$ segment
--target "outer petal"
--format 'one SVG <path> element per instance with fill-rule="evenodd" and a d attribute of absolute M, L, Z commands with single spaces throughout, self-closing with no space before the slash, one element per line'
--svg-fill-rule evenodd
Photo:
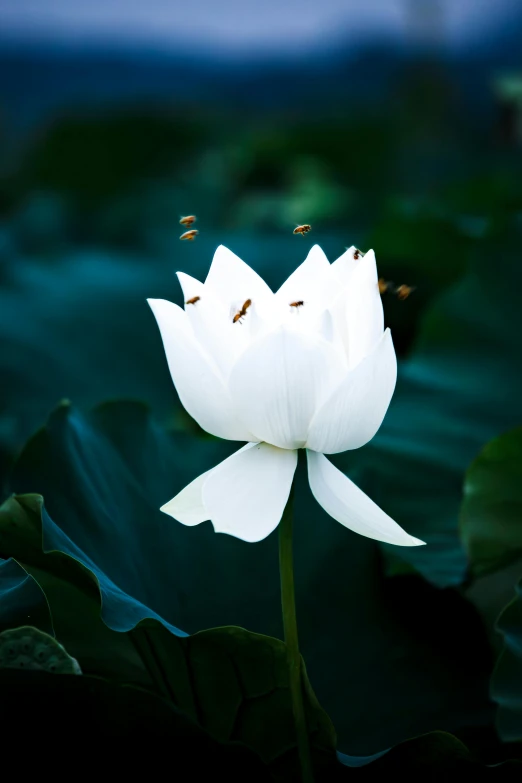
<path fill-rule="evenodd" d="M 390 330 L 387 329 L 374 351 L 347 374 L 345 378 L 319 409 L 312 420 L 306 446 L 315 451 L 329 454 L 359 448 L 373 438 L 380 426 L 390 403 L 396 383 L 397 371 L 397 363 Z"/>
<path fill-rule="evenodd" d="M 366 356 L 371 352 L 381 337 L 384 329 L 384 318 L 381 298 L 378 287 L 378 278 L 374 251 L 370 250 L 358 261 L 357 265 L 350 276 L 348 285 L 343 296 L 347 322 L 348 354 L 349 365 L 352 369 Z"/>
<path fill-rule="evenodd" d="M 233 324 L 228 310 L 211 288 L 185 273 L 179 272 L 177 274 L 186 301 L 196 296 L 200 297 L 196 304 L 185 304 L 185 310 L 196 338 L 201 345 L 212 358 L 220 370 L 224 378 L 228 377 L 232 365 L 237 357 L 247 345 L 247 330 L 240 328 L 233 329 Z"/>
<path fill-rule="evenodd" d="M 329 515 L 348 528 L 361 535 L 387 543 L 402 546 L 416 546 L 424 544 L 421 540 L 409 535 L 349 479 L 329 462 L 324 455 L 308 450 L 308 473 L 311 490 L 318 503 L 326 510 Z"/>
<path fill-rule="evenodd" d="M 254 270 L 228 249 L 222 245 L 217 248 L 208 274 L 204 285 L 213 290 L 227 309 L 235 308 L 239 309 L 246 300 L 251 298 L 260 312 L 263 316 L 266 309 L 268 318 L 271 314 L 273 305 L 273 293 L 266 283 Z"/>
<path fill-rule="evenodd" d="M 237 452 L 215 468 L 203 485 L 203 502 L 216 532 L 227 533 L 248 542 L 257 542 L 267 537 L 278 525 L 288 499 L 297 462 L 297 451 L 279 449 L 266 443 L 258 443 L 249 448 Z"/>
<path fill-rule="evenodd" d="M 229 383 L 230 392 L 241 418 L 259 441 L 265 441 L 282 448 L 291 449 L 303 447 L 306 443 L 310 423 L 316 411 L 332 390 L 339 384 L 347 371 L 343 355 L 330 343 L 320 337 L 280 328 L 253 343 L 241 356 L 231 372 Z"/>
<path fill-rule="evenodd" d="M 321 310 L 328 306 L 324 301 L 325 289 L 330 279 L 330 265 L 326 256 L 318 245 L 314 245 L 309 252 L 305 260 L 288 278 L 275 294 L 276 301 L 284 307 L 289 308 L 291 302 L 303 300 L 305 302 L 304 309 L 306 313 L 306 306 L 311 304 Z"/>
<path fill-rule="evenodd" d="M 193 526 L 209 519 L 208 513 L 203 505 L 202 494 L 203 485 L 213 470 L 209 470 L 197 477 L 172 499 L 162 506 L 160 510 L 176 519 L 178 521 L 187 526 Z"/>
<path fill-rule="evenodd" d="M 217 367 L 195 338 L 185 312 L 176 305 L 165 300 L 149 300 L 148 301 L 158 322 L 172 378 L 183 406 L 204 430 L 218 437 L 233 440 L 255 440 L 245 426 L 238 420 L 228 391 Z"/>
<path fill-rule="evenodd" d="M 160 510 L 169 515 L 186 526 L 193 526 L 210 519 L 209 513 L 204 506 L 202 493 L 203 487 L 207 479 L 216 467 L 203 473 L 195 479 L 182 490 L 171 500 L 162 506 Z M 257 445 L 256 443 L 248 443 L 235 454 L 239 454 Z"/>

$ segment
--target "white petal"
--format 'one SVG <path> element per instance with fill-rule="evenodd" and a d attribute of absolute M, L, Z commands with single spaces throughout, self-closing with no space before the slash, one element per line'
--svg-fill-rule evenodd
<path fill-rule="evenodd" d="M 335 338 L 335 334 L 334 325 L 331 313 L 327 310 L 324 310 L 321 314 L 318 323 L 318 331 L 322 338 L 329 342 L 333 343 Z"/>
<path fill-rule="evenodd" d="M 303 312 L 311 305 L 322 310 L 327 306 L 324 302 L 324 290 L 330 279 L 330 265 L 326 256 L 319 246 L 315 245 L 311 248 L 305 261 L 294 271 L 280 288 L 275 295 L 277 302 L 285 307 L 289 308 L 291 302 L 304 301 Z"/>
<path fill-rule="evenodd" d="M 204 292 L 204 284 L 200 281 L 185 273 L 181 272 L 176 272 L 177 276 L 183 291 L 183 295 L 185 300 L 185 310 L 188 312 L 195 307 L 198 303 L 194 304 L 188 304 L 187 301 L 198 295 L 200 298 Z"/>
<path fill-rule="evenodd" d="M 313 451 L 308 451 L 308 476 L 313 495 L 326 512 L 336 520 L 358 534 L 387 543 L 402 546 L 416 546 L 424 544 L 421 540 L 409 535 L 347 477 L 327 460 L 325 456 Z"/>
<path fill-rule="evenodd" d="M 248 542 L 257 542 L 267 537 L 278 525 L 288 499 L 297 462 L 297 451 L 279 449 L 266 443 L 257 443 L 251 448 L 242 450 L 234 454 L 214 469 L 203 485 L 203 502 L 216 532 L 229 534 Z"/>
<path fill-rule="evenodd" d="M 348 301 L 347 289 L 350 283 L 350 279 L 353 272 L 362 259 L 356 260 L 354 257 L 356 250 L 355 246 L 350 246 L 331 266 L 331 283 L 334 288 L 329 306 L 335 328 L 343 346 L 343 349 L 347 358 L 350 345 L 348 333 L 348 319 L 347 315 Z"/>
<path fill-rule="evenodd" d="M 255 440 L 245 426 L 238 420 L 228 391 L 217 367 L 195 338 L 186 314 L 180 307 L 165 300 L 156 300 L 148 299 L 159 326 L 169 367 L 173 381 L 183 406 L 204 430 L 218 437 L 233 440 Z"/>
<path fill-rule="evenodd" d="M 397 362 L 390 331 L 387 329 L 374 351 L 347 374 L 345 378 L 317 412 L 311 423 L 306 446 L 315 451 L 329 454 L 359 448 L 373 438 L 380 426 L 388 408 L 395 388 L 397 373 Z"/>
<path fill-rule="evenodd" d="M 203 503 L 202 490 L 207 479 L 215 468 L 205 472 L 192 481 L 171 500 L 162 506 L 160 510 L 169 515 L 186 526 L 193 526 L 210 519 L 209 515 Z M 239 450 L 236 454 L 240 453 L 253 447 L 257 443 L 248 443 Z"/>
<path fill-rule="evenodd" d="M 271 309 L 274 295 L 272 291 L 261 277 L 249 266 L 224 246 L 219 246 L 216 251 L 204 285 L 212 289 L 227 309 L 235 308 L 239 309 L 247 299 L 251 299 L 256 305 L 259 311 L 263 316 L 265 308 Z"/>
<path fill-rule="evenodd" d="M 310 422 L 323 401 L 342 380 L 346 372 L 346 364 L 343 355 L 330 343 L 316 335 L 307 335 L 280 327 L 275 331 L 255 341 L 242 355 L 232 370 L 229 382 L 229 388 L 239 415 L 258 440 L 267 442 L 280 447 L 290 449 L 303 447 L 307 439 Z"/>
<path fill-rule="evenodd" d="M 348 357 L 350 369 L 354 367 L 366 356 L 371 352 L 381 337 L 384 329 L 384 320 L 381 296 L 379 292 L 377 271 L 374 251 L 370 250 L 357 263 L 356 267 L 351 274 L 347 288 L 342 296 L 346 314 L 348 338 Z"/>
<path fill-rule="evenodd" d="M 354 254 L 356 250 L 355 246 L 351 246 L 337 260 L 332 263 L 331 268 L 331 274 L 339 287 L 344 288 L 349 282 L 352 273 L 355 269 L 359 261 L 354 258 Z"/>
<path fill-rule="evenodd" d="M 213 290 L 199 281 L 184 273 L 178 271 L 177 275 L 183 290 L 185 302 L 198 295 L 199 300 L 192 304 L 185 304 L 185 309 L 195 336 L 198 341 L 215 362 L 226 380 L 235 360 L 247 344 L 245 340 L 246 336 L 245 330 L 232 330 L 233 325 L 228 310 L 216 295 Z"/>
<path fill-rule="evenodd" d="M 202 491 L 203 485 L 210 474 L 213 470 L 209 470 L 199 476 L 195 479 L 171 500 L 162 506 L 160 510 L 165 513 L 171 516 L 183 524 L 189 526 L 193 526 L 209 519 L 208 514 L 203 504 L 202 495 Z"/>

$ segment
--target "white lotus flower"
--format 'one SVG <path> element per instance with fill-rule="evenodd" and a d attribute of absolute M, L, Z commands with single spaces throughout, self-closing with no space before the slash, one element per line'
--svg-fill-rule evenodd
<path fill-rule="evenodd" d="M 177 273 L 187 302 L 185 310 L 166 300 L 148 300 L 160 329 L 171 375 L 183 406 L 205 431 L 222 438 L 249 443 L 211 470 L 199 476 L 161 509 L 185 525 L 195 525 L 211 519 L 215 530 L 250 542 L 261 541 L 277 527 L 288 499 L 297 462 L 298 449 L 307 449 L 309 482 L 315 498 L 334 519 L 359 534 L 391 544 L 412 546 L 424 543 L 408 534 L 323 455 L 362 447 L 375 435 L 386 413 L 396 382 L 396 359 L 389 328 L 385 332 L 373 250 L 356 260 L 353 247 L 331 265 L 318 245 L 313 247 L 305 260 L 275 294 L 255 272 L 227 248 L 219 246 L 204 284 L 184 273 Z"/>

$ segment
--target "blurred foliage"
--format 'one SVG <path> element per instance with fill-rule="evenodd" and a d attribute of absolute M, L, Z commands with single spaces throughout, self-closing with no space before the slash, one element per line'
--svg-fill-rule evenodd
<path fill-rule="evenodd" d="M 74 111 L 52 114 L 18 144 L 16 155 L 3 165 L 6 170 L 0 207 L 5 215 L 25 214 L 35 194 L 48 193 L 48 198 L 62 203 L 64 235 L 77 241 L 158 253 L 162 234 L 177 235 L 176 216 L 195 210 L 209 230 L 290 232 L 296 223 L 309 222 L 326 232 L 343 232 L 348 243 L 354 238 L 361 245 L 379 239 L 378 226 L 384 221 L 385 240 L 377 250 L 396 257 L 421 255 L 421 269 L 437 270 L 441 259 L 433 260 L 432 227 L 422 241 L 411 241 L 402 225 L 400 211 L 421 212 L 417 235 L 423 235 L 421 220 L 440 221 L 441 247 L 461 260 L 459 230 L 447 224 L 460 222 L 464 236 L 483 222 L 521 209 L 522 200 L 520 151 L 515 144 L 506 145 L 497 131 L 493 87 L 484 84 L 483 102 L 461 94 L 450 69 L 433 62 L 416 62 L 400 68 L 378 101 L 354 99 L 350 105 L 345 89 L 336 100 L 333 85 L 324 83 L 321 101 L 317 83 L 306 104 L 255 111 L 242 108 L 235 93 L 221 107 L 173 100 L 154 105 L 118 105 L 111 109 L 78 104 Z M 26 216 L 25 230 L 17 234 L 22 245 L 33 232 Z M 42 221 L 32 206 L 33 222 Z M 338 78 L 350 79 L 349 67 Z"/>
<path fill-rule="evenodd" d="M 491 695 L 498 704 L 497 728 L 502 739 L 513 742 L 522 740 L 522 582 L 520 578 L 522 570 L 522 429 L 518 427 L 494 439 L 483 448 L 466 473 L 460 519 L 460 532 L 470 560 L 471 571 L 479 587 L 471 597 L 482 613 L 486 621 L 491 617 L 490 605 L 495 606 L 497 616 L 496 631 L 500 634 L 502 645 L 492 677 Z M 500 612 L 499 603 L 503 597 L 505 605 Z"/>
<path fill-rule="evenodd" d="M 492 696 L 499 705 L 497 724 L 498 730 L 502 739 L 513 742 L 522 740 L 522 580 L 516 588 L 516 594 L 500 615 L 498 622 L 498 629 L 503 635 L 504 647 L 499 657 L 492 679 Z"/>
<path fill-rule="evenodd" d="M 124 194 L 137 182 L 150 177 L 169 177 L 186 157 L 199 147 L 205 135 L 204 127 L 183 117 L 181 121 L 167 117 L 162 113 L 145 115 L 138 111 L 133 113 L 65 118 L 53 127 L 51 131 L 33 146 L 23 161 L 16 180 L 17 188 L 24 193 L 43 189 L 67 196 L 76 208 L 90 209 L 106 205 L 111 198 Z"/>
<path fill-rule="evenodd" d="M 468 555 L 473 575 L 481 576 L 488 572 L 500 569 L 513 561 L 522 559 L 522 428 L 520 427 L 492 440 L 482 451 L 467 471 L 464 487 L 464 495 L 460 517 L 460 533 Z"/>

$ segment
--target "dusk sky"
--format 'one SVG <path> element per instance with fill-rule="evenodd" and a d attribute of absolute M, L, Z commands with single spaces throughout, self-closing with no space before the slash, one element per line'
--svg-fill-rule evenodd
<path fill-rule="evenodd" d="M 3 38 L 34 40 L 55 40 L 81 44 L 107 42 L 125 44 L 141 43 L 167 49 L 172 45 L 198 46 L 225 51 L 285 51 L 321 47 L 342 35 L 346 39 L 385 33 L 395 38 L 411 37 L 425 7 L 443 35 L 448 46 L 471 45 L 499 21 L 508 20 L 518 4 L 518 0 L 285 0 L 169 0 L 55 0 L 0 0 L 0 33 Z"/>

